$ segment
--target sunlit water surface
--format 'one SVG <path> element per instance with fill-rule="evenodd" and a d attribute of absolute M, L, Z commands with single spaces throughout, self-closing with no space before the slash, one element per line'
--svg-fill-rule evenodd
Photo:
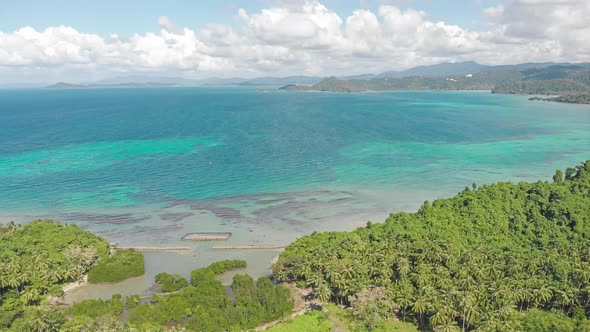
<path fill-rule="evenodd" d="M 97 285 L 81 288 L 67 296 L 69 301 L 90 297 L 109 297 L 113 293 L 144 293 L 152 287 L 153 276 L 160 271 L 176 272 L 188 276 L 191 270 L 219 259 L 240 258 L 249 261 L 248 272 L 258 276 L 268 272 L 276 251 L 213 251 L 213 245 L 281 245 L 317 230 L 349 230 L 370 220 L 383 221 L 390 212 L 414 210 L 424 201 L 451 196 L 473 182 L 480 184 L 503 180 L 522 181 L 548 180 L 557 168 L 572 166 L 590 158 L 590 106 L 528 101 L 527 97 L 498 95 L 482 92 L 448 92 L 316 93 L 256 92 L 251 88 L 143 88 L 137 89 L 41 90 L 0 90 L 0 220 L 25 222 L 37 218 L 51 218 L 64 222 L 75 223 L 121 245 L 164 246 L 182 245 L 194 247 L 189 253 L 146 253 L 146 275 L 114 285 Z M 233 232 L 230 240 L 212 243 L 187 243 L 180 240 L 187 232 L 218 231 Z"/>

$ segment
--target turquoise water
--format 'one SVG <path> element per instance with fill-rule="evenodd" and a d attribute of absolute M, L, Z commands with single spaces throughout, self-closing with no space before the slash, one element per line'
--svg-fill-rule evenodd
<path fill-rule="evenodd" d="M 3 214 L 55 215 L 97 211 L 95 218 L 108 220 L 111 209 L 128 209 L 131 223 L 135 212 L 190 204 L 197 205 L 194 210 L 226 214 L 234 221 L 263 207 L 268 209 L 313 199 L 313 205 L 329 204 L 335 200 L 354 200 L 362 190 L 389 193 L 431 191 L 437 195 L 448 195 L 473 182 L 481 183 L 509 179 L 547 179 L 557 167 L 571 166 L 590 157 L 590 109 L 586 106 L 531 102 L 526 97 L 494 95 L 482 92 L 401 92 L 344 94 L 322 93 L 256 93 L 252 88 L 148 88 L 141 89 L 43 90 L 1 90 L 0 95 L 0 208 Z M 113 230 L 125 226 L 124 220 L 119 220 L 120 225 L 113 224 L 98 229 Z"/>
<path fill-rule="evenodd" d="M 504 180 L 548 180 L 557 168 L 569 167 L 590 158 L 590 107 L 530 101 L 525 97 L 496 95 L 483 92 L 395 92 L 342 94 L 320 93 L 255 92 L 253 88 L 146 88 L 138 89 L 30 90 L 0 90 L 0 220 L 24 221 L 44 216 L 75 223 L 122 244 L 179 244 L 184 233 L 194 231 L 230 231 L 234 233 L 227 244 L 282 244 L 315 230 L 345 230 L 370 220 L 382 221 L 390 212 L 415 209 L 422 201 L 450 196 L 473 182 L 480 184 Z M 194 253 L 182 259 L 202 262 L 229 254 L 210 251 L 211 244 L 194 244 Z M 231 253 L 251 257 L 250 253 Z"/>

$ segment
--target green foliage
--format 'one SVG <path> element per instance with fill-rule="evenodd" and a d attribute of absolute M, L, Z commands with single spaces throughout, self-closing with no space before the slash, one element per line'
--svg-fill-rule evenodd
<path fill-rule="evenodd" d="M 113 282 L 124 280 L 131 277 L 143 275 L 144 273 L 144 259 L 142 253 L 131 249 L 127 250 L 120 250 L 110 257 L 102 259 L 88 272 L 88 280 L 90 283 Z"/>
<path fill-rule="evenodd" d="M 161 290 L 164 292 L 173 292 L 188 286 L 188 281 L 183 277 L 177 274 L 160 273 L 155 276 L 155 282 L 161 285 Z"/>
<path fill-rule="evenodd" d="M 333 331 L 348 332 L 352 331 L 357 332 L 418 332 L 418 329 L 412 324 L 398 321 L 395 319 L 386 320 L 381 318 L 376 324 L 369 324 L 373 327 L 367 328 L 364 324 L 357 321 L 351 311 L 332 304 L 327 304 L 322 307 L 322 311 L 310 311 L 304 314 L 265 330 L 270 332 L 295 331 Z"/>
<path fill-rule="evenodd" d="M 66 225 L 47 220 L 37 220 L 23 226 L 18 226 L 13 223 L 0 227 L 0 329 L 9 327 L 14 319 L 24 314 L 24 306 L 40 304 L 47 295 L 59 296 L 63 294 L 62 288 L 63 284 L 79 280 L 90 268 L 95 261 L 108 255 L 109 245 L 107 241 L 74 225 Z"/>
<path fill-rule="evenodd" d="M 533 309 L 561 312 L 566 316 L 574 315 L 574 308 L 587 316 L 590 312 L 590 160 L 563 175 L 559 173 L 555 182 L 517 183 L 499 183 L 461 192 L 454 197 L 423 205 L 417 213 L 393 213 L 384 224 L 375 224 L 349 232 L 318 233 L 298 239 L 283 252 L 274 268 L 274 275 L 281 280 L 301 282 L 313 288 L 317 298 L 351 306 L 362 292 L 377 288 L 383 289 L 387 300 L 378 295 L 381 302 L 391 302 L 398 306 L 397 317 L 401 320 L 415 323 L 423 330 L 512 330 L 519 324 L 521 314 Z M 355 319 L 361 322 L 383 308 L 371 306 L 357 311 Z M 584 318 L 576 324 L 583 327 L 588 320 Z"/>
<path fill-rule="evenodd" d="M 395 77 L 377 77 L 370 79 L 341 79 L 334 77 L 326 78 L 312 86 L 285 85 L 279 89 L 290 91 L 321 91 L 344 92 L 373 91 L 408 90 L 492 90 L 492 93 L 514 94 L 559 95 L 558 97 L 546 98 L 535 97 L 531 100 L 540 100 L 590 104 L 590 72 L 587 68 L 579 66 L 548 66 L 546 67 L 531 68 L 516 70 L 487 70 L 474 73 L 470 76 L 433 77 L 417 76 Z"/>
<path fill-rule="evenodd" d="M 66 319 L 62 311 L 51 307 L 27 307 L 19 318 L 14 321 L 10 330 L 12 331 L 25 332 L 59 332 Z"/>
<path fill-rule="evenodd" d="M 558 184 L 561 184 L 563 181 L 563 176 L 564 176 L 562 171 L 558 169 L 553 177 L 553 181 Z"/>
<path fill-rule="evenodd" d="M 250 289 L 254 286 L 254 281 L 252 277 L 248 275 L 244 275 L 238 274 L 233 277 L 233 278 L 231 287 L 234 292 L 246 291 Z"/>
<path fill-rule="evenodd" d="M 141 297 L 137 294 L 132 294 L 134 295 L 130 295 L 125 298 L 125 306 L 126 308 L 130 308 L 135 307 L 140 304 L 141 300 Z"/>
<path fill-rule="evenodd" d="M 521 319 L 521 325 L 520 329 L 524 332 L 573 332 L 575 327 L 574 321 L 562 313 L 552 313 L 543 311 L 536 309 L 531 309 Z"/>
<path fill-rule="evenodd" d="M 332 331 L 332 324 L 328 318 L 327 314 L 323 312 L 319 311 L 310 311 L 289 321 L 270 328 L 265 331 L 272 332 L 290 332 L 295 331 L 318 332 L 328 332 Z"/>
<path fill-rule="evenodd" d="M 590 87 L 582 83 L 568 79 L 555 79 L 553 80 L 529 80 L 507 83 L 499 85 L 494 88 L 494 93 L 519 94 L 558 95 L 577 93 L 589 93 Z"/>
<path fill-rule="evenodd" d="M 388 289 L 381 287 L 374 287 L 376 288 L 364 289 L 350 297 L 350 302 L 351 312 L 364 327 L 371 330 L 376 328 L 380 325 L 394 317 L 399 309 L 399 306 L 388 298 Z"/>
<path fill-rule="evenodd" d="M 247 266 L 247 262 L 243 260 L 222 260 L 224 261 L 220 261 L 210 264 L 207 268 L 215 274 L 217 275 L 232 270 L 240 269 L 248 267 Z"/>
<path fill-rule="evenodd" d="M 107 315 L 110 316 L 115 317 L 119 315 L 123 312 L 123 303 L 121 298 L 119 294 L 119 296 L 114 296 L 109 300 L 96 299 L 92 299 L 81 301 L 76 303 L 66 310 L 67 313 L 76 316 L 85 316 L 91 318 L 96 318 Z"/>
<path fill-rule="evenodd" d="M 261 278 L 255 283 L 250 276 L 240 275 L 234 276 L 234 282 L 230 290 L 233 294 L 233 298 L 226 294 L 226 288 L 217 280 L 209 267 L 196 270 L 191 273 L 191 285 L 167 296 L 161 296 L 151 304 L 141 304 L 129 312 L 129 321 L 131 325 L 140 329 L 148 327 L 153 328 L 165 326 L 174 326 L 185 327 L 190 330 L 201 331 L 243 330 L 255 327 L 262 323 L 279 318 L 291 312 L 293 305 L 289 291 L 281 286 L 276 286 L 267 278 Z"/>

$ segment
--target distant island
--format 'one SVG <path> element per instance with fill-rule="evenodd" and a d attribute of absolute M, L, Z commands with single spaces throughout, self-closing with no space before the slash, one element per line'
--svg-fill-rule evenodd
<path fill-rule="evenodd" d="M 491 69 L 487 68 L 481 71 L 459 75 L 439 76 L 412 76 L 402 77 L 384 76 L 376 76 L 369 79 L 342 79 L 334 77 L 330 77 L 312 85 L 302 85 L 288 84 L 279 89 L 287 91 L 318 91 L 341 92 L 383 91 L 404 90 L 488 90 L 493 93 L 504 94 L 523 94 L 557 96 L 550 98 L 530 98 L 534 100 L 539 100 L 588 104 L 590 89 L 590 69 L 587 64 L 574 65 L 570 64 L 553 64 L 548 66 L 530 67 L 522 67 Z M 459 67 L 457 72 L 462 72 Z"/>
<path fill-rule="evenodd" d="M 161 83 L 155 82 L 137 83 L 133 82 L 112 84 L 73 84 L 62 82 L 60 82 L 55 84 L 47 86 L 46 88 L 53 89 L 73 89 L 96 88 L 114 88 L 119 87 L 123 88 L 136 87 L 159 87 L 176 86 L 180 86 L 179 84 L 171 83 Z"/>
<path fill-rule="evenodd" d="M 365 74 L 323 78 L 312 76 L 263 77 L 253 78 L 218 78 L 190 79 L 174 77 L 133 76 L 119 77 L 88 83 L 80 83 L 76 84 L 61 82 L 45 87 L 52 89 L 115 88 L 146 87 L 184 87 L 207 86 L 240 86 L 265 87 L 274 86 L 286 91 L 360 92 L 369 91 L 418 90 L 485 90 L 498 94 L 511 94 L 536 95 L 530 100 L 589 104 L 590 84 L 590 63 L 527 63 L 511 65 L 489 66 L 470 61 L 453 63 L 444 63 L 427 66 L 420 66 L 400 71 L 389 71 L 379 74 Z M 268 91 L 257 87 L 256 92 Z M 543 99 L 537 95 L 549 96 Z"/>
<path fill-rule="evenodd" d="M 322 77 L 304 76 L 270 77 L 246 78 L 235 77 L 233 78 L 216 78 L 216 77 L 201 79 L 188 79 L 180 77 L 171 77 L 137 76 L 130 76 L 117 77 L 86 83 L 71 83 L 61 82 L 46 86 L 46 88 L 59 89 L 103 88 L 113 88 L 120 87 L 124 88 L 135 87 L 162 87 L 166 86 L 179 87 L 212 86 L 280 86 L 288 84 L 314 84 L 322 80 Z"/>

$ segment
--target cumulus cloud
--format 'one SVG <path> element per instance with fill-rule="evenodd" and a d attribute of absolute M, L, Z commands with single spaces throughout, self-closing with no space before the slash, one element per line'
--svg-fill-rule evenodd
<path fill-rule="evenodd" d="M 164 29 L 169 32 L 176 32 L 178 31 L 169 17 L 165 16 L 160 16 L 158 19 L 158 23 L 162 29 Z"/>
<path fill-rule="evenodd" d="M 500 4 L 500 5 L 489 7 L 485 9 L 484 10 L 484 14 L 490 17 L 497 17 L 501 16 L 504 12 L 504 6 Z"/>
<path fill-rule="evenodd" d="M 536 44 L 543 46 L 550 44 L 555 46 L 561 59 L 576 61 L 588 61 L 590 57 L 590 24 L 587 23 L 590 16 L 590 0 L 515 0 L 508 3 L 503 13 L 499 19 L 499 23 L 507 38 L 517 38 L 524 42 Z"/>
<path fill-rule="evenodd" d="M 146 71 L 184 73 L 192 75 L 268 75 L 311 74 L 322 75 L 376 72 L 444 61 L 474 60 L 489 64 L 512 63 L 522 61 L 590 61 L 590 25 L 586 23 L 590 14 L 590 0 L 509 0 L 503 4 L 484 9 L 483 14 L 490 19 L 486 30 L 474 30 L 429 18 L 428 13 L 413 9 L 403 10 L 393 5 L 381 5 L 376 12 L 360 8 L 343 18 L 319 1 L 306 1 L 288 5 L 279 5 L 251 13 L 241 9 L 237 10 L 238 25 L 233 27 L 219 24 L 208 24 L 197 30 L 177 28 L 167 16 L 158 17 L 160 31 L 124 36 L 113 34 L 106 36 L 85 33 L 68 26 L 49 27 L 40 31 L 27 26 L 12 32 L 0 31 L 0 66 L 5 73 L 58 72 L 142 72 Z"/>

